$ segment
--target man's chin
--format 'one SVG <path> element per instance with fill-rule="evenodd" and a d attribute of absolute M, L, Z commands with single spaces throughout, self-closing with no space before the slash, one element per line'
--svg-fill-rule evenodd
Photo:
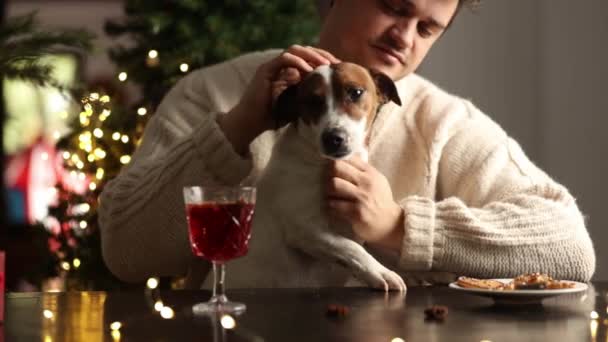
<path fill-rule="evenodd" d="M 406 75 L 406 69 L 402 66 L 388 65 L 382 61 L 374 60 L 370 62 L 365 64 L 368 68 L 377 70 L 387 75 L 394 81 L 399 79 Z"/>

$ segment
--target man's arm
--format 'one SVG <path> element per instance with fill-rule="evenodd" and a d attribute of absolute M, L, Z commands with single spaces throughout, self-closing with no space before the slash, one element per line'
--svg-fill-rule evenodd
<path fill-rule="evenodd" d="M 438 198 L 434 201 L 428 198 L 410 197 L 398 201 L 404 211 L 404 237 L 401 249 L 401 266 L 408 270 L 436 270 L 481 277 L 508 277 L 527 272 L 546 272 L 557 278 L 587 281 L 593 275 L 595 267 L 595 256 L 591 240 L 585 226 L 584 218 L 570 193 L 534 165 L 525 155 L 517 143 L 510 138 L 494 123 L 470 104 L 465 103 L 471 115 L 444 146 L 439 166 L 438 181 Z"/>
<path fill-rule="evenodd" d="M 237 154 L 216 121 L 218 108 L 212 103 L 205 88 L 201 86 L 206 79 L 212 79 L 213 75 L 207 70 L 194 72 L 178 83 L 165 98 L 154 116 L 147 125 L 144 137 L 130 164 L 123 169 L 119 175 L 105 186 L 100 198 L 99 220 L 101 229 L 103 257 L 108 267 L 118 277 L 127 281 L 139 281 L 154 275 L 168 275 L 185 274 L 191 258 L 187 234 L 182 189 L 186 185 L 220 185 L 237 184 L 251 171 L 251 161 Z M 218 68 L 230 69 L 227 65 Z M 236 90 L 241 85 L 235 84 Z"/>
<path fill-rule="evenodd" d="M 470 104 L 466 103 L 470 115 L 460 123 L 456 133 L 443 144 L 438 167 L 437 184 L 437 198 L 410 196 L 394 201 L 386 178 L 371 166 L 356 160 L 335 162 L 329 173 L 328 202 L 330 212 L 351 222 L 355 233 L 366 241 L 401 253 L 400 264 L 404 271 L 445 271 L 477 277 L 507 277 L 529 272 L 546 272 L 557 278 L 588 281 L 595 270 L 595 254 L 583 217 L 570 193 L 530 162 L 515 141 L 509 138 L 502 129 Z"/>

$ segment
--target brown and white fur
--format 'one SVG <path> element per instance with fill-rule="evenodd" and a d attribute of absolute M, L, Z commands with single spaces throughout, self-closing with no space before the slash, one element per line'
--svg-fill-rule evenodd
<path fill-rule="evenodd" d="M 328 159 L 345 159 L 357 153 L 367 162 L 367 137 L 380 106 L 390 100 L 400 105 L 400 100 L 394 84 L 386 75 L 368 70 L 356 64 L 342 63 L 334 65 L 318 67 L 297 85 L 287 89 L 278 100 L 274 112 L 280 126 L 292 122 L 276 143 L 270 160 L 258 184 L 258 196 L 248 256 L 230 262 L 227 274 L 227 287 L 296 287 L 345 286 L 351 275 L 372 288 L 405 290 L 405 283 L 399 275 L 383 266 L 361 246 L 364 241 L 357 241 L 349 225 L 329 218 L 324 209 L 324 192 L 323 175 Z"/>

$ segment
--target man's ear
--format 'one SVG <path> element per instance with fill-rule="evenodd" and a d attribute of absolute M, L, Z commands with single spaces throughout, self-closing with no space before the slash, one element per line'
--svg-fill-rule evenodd
<path fill-rule="evenodd" d="M 286 88 L 279 96 L 276 100 L 273 106 L 271 114 L 275 122 L 275 129 L 283 127 L 292 122 L 296 122 L 300 114 L 299 115 L 299 107 L 297 104 L 297 97 L 299 82 L 298 84 L 292 85 Z"/>
<path fill-rule="evenodd" d="M 369 71 L 375 83 L 378 90 L 378 94 L 381 99 L 381 103 L 384 104 L 390 101 L 395 103 L 400 106 L 402 105 L 397 89 L 392 79 L 385 74 L 379 71 L 371 69 Z"/>

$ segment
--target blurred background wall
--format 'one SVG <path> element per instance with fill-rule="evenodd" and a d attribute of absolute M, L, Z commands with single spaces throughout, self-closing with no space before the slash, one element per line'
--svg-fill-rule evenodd
<path fill-rule="evenodd" d="M 608 77 L 608 2 L 604 0 L 583 0 L 579 1 L 557 0 L 512 0 L 508 1 L 487 0 L 475 14 L 465 10 L 450 30 L 438 43 L 430 53 L 420 72 L 447 90 L 470 99 L 502 125 L 519 142 L 534 162 L 571 190 L 583 212 L 588 216 L 588 226 L 596 247 L 598 266 L 595 279 L 608 281 L 608 252 L 601 247 L 608 239 L 608 215 L 603 207 L 605 203 L 604 196 L 608 191 L 608 162 L 604 148 L 608 146 L 606 130 L 608 123 L 608 97 L 605 83 Z M 38 9 L 41 22 L 52 27 L 84 27 L 97 33 L 100 38 L 96 53 L 86 62 L 85 77 L 96 77 L 115 74 L 105 52 L 111 41 L 103 36 L 103 24 L 106 18 L 120 16 L 122 12 L 121 1 L 50 1 L 15 0 L 7 2 L 7 15 L 15 15 Z"/>

